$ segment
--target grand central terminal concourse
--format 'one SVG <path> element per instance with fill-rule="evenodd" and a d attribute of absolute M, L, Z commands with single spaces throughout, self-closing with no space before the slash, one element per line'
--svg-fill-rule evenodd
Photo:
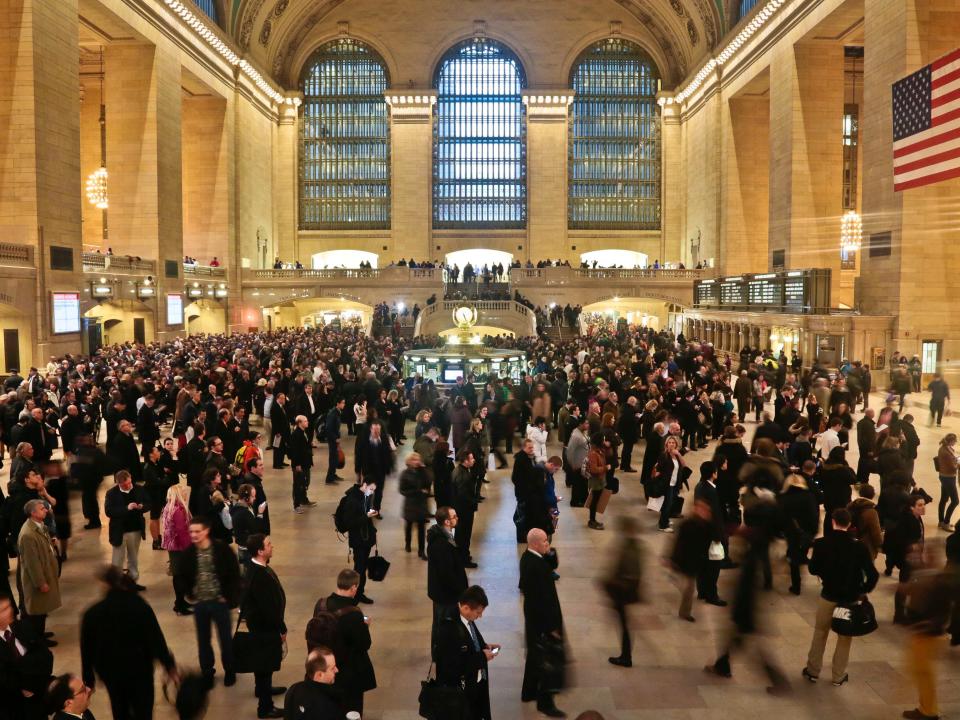
<path fill-rule="evenodd" d="M 951 400 L 960 387 L 960 0 L 0 0 L 0 574 L 0 720 L 526 720 L 567 717 L 571 720 L 960 720 L 960 420 Z"/>

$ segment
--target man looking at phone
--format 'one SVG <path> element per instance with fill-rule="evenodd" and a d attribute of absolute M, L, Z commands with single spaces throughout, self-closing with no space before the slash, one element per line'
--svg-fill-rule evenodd
<path fill-rule="evenodd" d="M 437 669 L 437 679 L 440 685 L 463 688 L 465 709 L 462 720 L 491 720 L 488 663 L 495 658 L 500 651 L 500 645 L 485 643 L 476 625 L 489 603 L 485 592 L 481 586 L 470 586 L 462 594 L 458 602 L 458 614 L 454 617 L 447 617 L 441 622 L 438 634 Z"/>
<path fill-rule="evenodd" d="M 356 598 L 359 603 L 372 604 L 373 600 L 366 596 L 364 592 L 369 554 L 376 543 L 377 530 L 373 522 L 377 512 L 373 505 L 373 496 L 376 489 L 376 483 L 369 483 L 364 479 L 357 485 L 351 486 L 345 493 L 342 501 L 345 505 L 344 512 L 347 528 L 348 544 L 354 555 L 354 570 L 359 574 L 359 583 Z"/>

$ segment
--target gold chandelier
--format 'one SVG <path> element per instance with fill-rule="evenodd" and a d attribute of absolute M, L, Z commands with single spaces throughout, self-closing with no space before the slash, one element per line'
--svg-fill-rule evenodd
<path fill-rule="evenodd" d="M 862 220 L 860 214 L 854 210 L 849 210 L 842 216 L 841 223 L 841 250 L 848 253 L 853 252 L 857 252 L 861 249 L 862 243 Z"/>
<path fill-rule="evenodd" d="M 94 205 L 99 209 L 104 210 L 108 209 L 108 196 L 107 191 L 108 173 L 106 168 L 102 166 L 88 176 L 86 183 L 86 195 L 90 203 Z"/>

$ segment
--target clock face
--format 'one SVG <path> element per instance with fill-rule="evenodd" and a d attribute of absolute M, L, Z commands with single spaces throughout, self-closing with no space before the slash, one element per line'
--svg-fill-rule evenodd
<path fill-rule="evenodd" d="M 472 307 L 462 306 L 454 309 L 454 319 L 457 324 L 462 325 L 471 325 L 474 321 L 474 311 Z"/>

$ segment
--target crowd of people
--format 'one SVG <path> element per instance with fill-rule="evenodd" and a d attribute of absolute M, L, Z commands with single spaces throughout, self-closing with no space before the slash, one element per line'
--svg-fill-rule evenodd
<path fill-rule="evenodd" d="M 0 718 L 89 717 L 89 693 L 98 681 L 107 689 L 114 718 L 152 718 L 155 664 L 181 689 L 183 717 L 199 717 L 203 694 L 216 683 L 217 661 L 210 638 L 217 631 L 223 685 L 234 686 L 238 673 L 253 673 L 258 717 L 339 718 L 364 711 L 364 694 L 377 687 L 371 649 L 368 582 L 387 572 L 374 548 L 384 509 L 400 495 L 405 550 L 425 560 L 436 677 L 421 699 L 435 718 L 491 719 L 488 665 L 496 660 L 501 645 L 486 642 L 477 626 L 490 599 L 466 574 L 485 559 L 473 554 L 473 534 L 492 471 L 509 468 L 515 503 L 513 536 L 526 547 L 519 560 L 526 652 L 521 698 L 549 717 L 565 717 L 555 698 L 564 687 L 569 650 L 556 585 L 562 569 L 551 543 L 558 530 L 564 493 L 570 514 L 598 533 L 621 485 L 635 473 L 658 530 L 674 537 L 667 561 L 680 580 L 679 619 L 694 623 L 693 592 L 705 603 L 726 606 L 717 586 L 721 571 L 737 570 L 729 641 L 707 670 L 729 678 L 732 653 L 762 629 L 760 593 L 773 591 L 772 548 L 784 540 L 793 594 L 800 595 L 804 566 L 822 581 L 808 660 L 796 677 L 817 683 L 830 628 L 840 635 L 829 678 L 838 687 L 847 682 L 851 638 L 869 631 L 865 596 L 881 581 L 876 556 L 885 554 L 884 576 L 898 572 L 893 622 L 911 627 L 911 665 L 919 686 L 919 707 L 904 714 L 919 720 L 939 716 L 934 678 L 935 638 L 948 634 L 960 645 L 960 539 L 949 523 L 957 505 L 957 436 L 947 433 L 935 454 L 942 492 L 937 513 L 945 545 L 925 541 L 923 517 L 930 499 L 913 479 L 919 443 L 913 420 L 895 386 L 881 407 L 869 407 L 870 367 L 844 362 L 838 371 L 747 347 L 736 358 L 664 331 L 623 325 L 588 337 L 489 339 L 526 352 L 526 370 L 519 378 L 461 378 L 449 388 L 400 372 L 400 353 L 417 343 L 393 336 L 370 337 L 355 329 L 307 328 L 107 347 L 91 358 L 67 356 L 6 379 L 0 402 L 0 433 L 11 468 L 0 520 L 3 565 L 0 583 Z M 316 505 L 315 463 L 324 473 L 323 486 L 345 488 L 331 522 L 354 557 L 308 618 L 287 618 L 283 580 L 272 568 L 271 512 L 306 514 Z M 47 616 L 74 607 L 60 591 L 60 569 L 69 560 L 72 487 L 79 488 L 85 532 L 98 532 L 106 516 L 111 563 L 98 574 L 104 597 L 83 612 L 80 629 L 81 668 L 56 668 Z M 634 662 L 628 607 L 645 599 L 648 580 L 638 517 L 617 523 L 614 561 L 601 582 L 620 624 L 620 644 L 610 664 L 628 669 Z M 176 614 L 194 617 L 200 674 L 183 672 L 143 591 L 138 560 L 148 532 L 154 550 L 167 552 Z M 297 634 L 306 620 L 305 680 L 289 688 L 273 686 L 290 625 Z M 774 695 L 789 692 L 791 683 L 764 643 L 757 643 Z M 941 422 L 950 390 L 939 376 L 931 384 L 930 422 Z M 265 461 L 290 477 L 289 501 L 264 484 Z M 9 583 L 7 556 L 16 557 L 16 594 Z M 845 459 L 854 438 L 860 455 L 855 469 Z M 710 458 L 693 467 L 689 454 L 706 450 Z M 744 443 L 747 424 L 756 424 L 749 446 Z M 99 488 L 113 476 L 101 505 Z"/>

